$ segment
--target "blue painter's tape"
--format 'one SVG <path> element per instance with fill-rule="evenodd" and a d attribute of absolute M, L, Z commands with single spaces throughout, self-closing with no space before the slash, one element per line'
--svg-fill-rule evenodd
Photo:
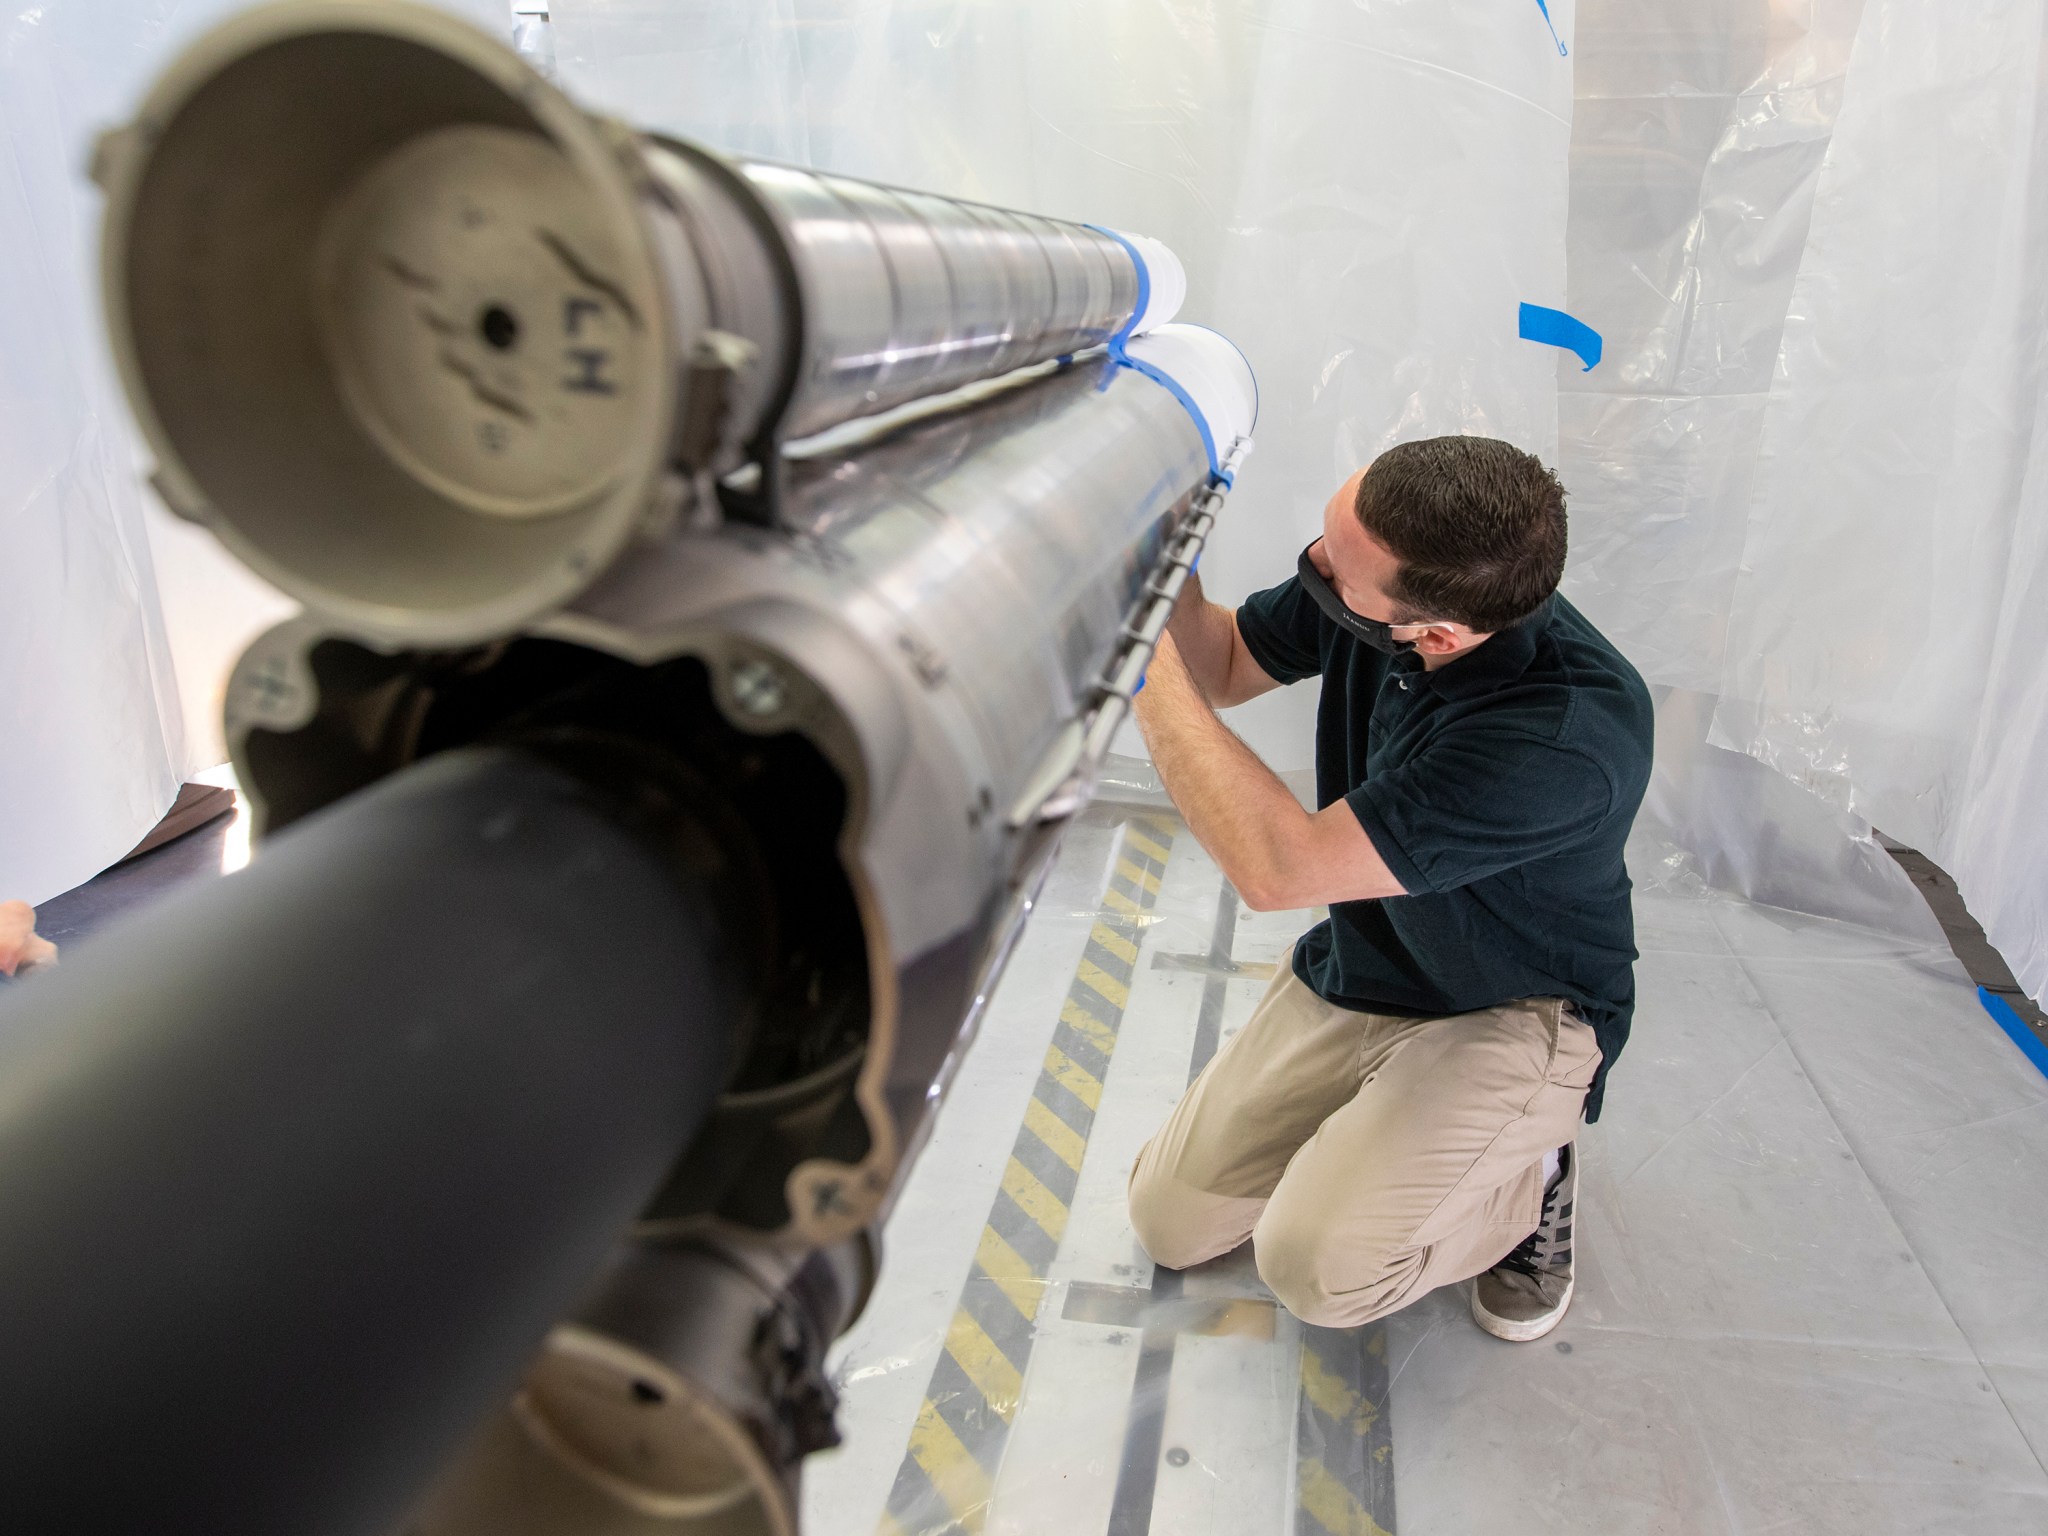
<path fill-rule="evenodd" d="M 2048 1075 L 2048 1047 L 2005 1000 L 1985 987 L 1978 986 L 1978 994 L 1983 1007 L 2043 1075 Z"/>
<path fill-rule="evenodd" d="M 1108 343 L 1111 354 L 1122 360 L 1124 344 L 1128 341 L 1149 305 L 1150 291 L 1149 268 L 1133 243 L 1116 231 L 1103 226 L 1088 224 L 1083 226 L 1114 241 L 1124 249 L 1134 263 L 1138 284 L 1136 303 L 1132 315 Z"/>
<path fill-rule="evenodd" d="M 1560 56 L 1568 56 L 1568 50 L 1558 33 L 1548 10 L 1547 0 L 1535 0 L 1552 35 Z"/>
<path fill-rule="evenodd" d="M 1603 350 L 1602 336 L 1583 322 L 1563 311 L 1522 303 L 1519 312 L 1519 334 L 1521 338 L 1571 351 L 1580 358 L 1589 373 L 1600 361 Z"/>

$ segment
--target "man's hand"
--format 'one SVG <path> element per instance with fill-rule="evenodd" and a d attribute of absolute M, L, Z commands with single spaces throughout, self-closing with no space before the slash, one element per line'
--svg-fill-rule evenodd
<path fill-rule="evenodd" d="M 57 946 L 35 934 L 35 910 L 23 900 L 0 902 L 0 974 L 11 977 L 39 968 L 54 966 L 58 955 Z"/>

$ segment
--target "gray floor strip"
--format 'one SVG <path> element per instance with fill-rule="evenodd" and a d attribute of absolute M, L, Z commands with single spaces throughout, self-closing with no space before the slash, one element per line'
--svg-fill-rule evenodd
<path fill-rule="evenodd" d="M 1149 1327 L 1143 1332 L 1107 1536 L 1147 1536 L 1151 1525 L 1168 1392 L 1179 1332 L 1171 1327 Z M 1238 897 L 1226 880 L 1220 888 L 1197 1023 L 1188 1076 L 1190 1085 L 1213 1056 L 1218 1046 L 1225 991 L 1234 940 Z M 1146 1315 L 1161 1318 L 1182 1293 L 1182 1274 L 1155 1265 Z"/>
<path fill-rule="evenodd" d="M 1301 1387 L 1297 1411 L 1295 1536 L 1395 1536 L 1393 1454 L 1384 1322 L 1357 1329 L 1302 1329 Z M 1078 1283 L 1070 1288 L 1063 1315 L 1074 1320 L 1144 1326 L 1107 1536 L 1150 1536 L 1165 1416 L 1177 1341 L 1182 1334 L 1215 1331 L 1209 1314 L 1227 1315 L 1231 1302 L 1212 1302 L 1205 1308 L 1183 1298 L 1181 1273 L 1155 1267 L 1150 1293 Z M 1227 882 L 1221 888 L 1208 955 L 1156 957 L 1154 964 L 1172 963 L 1205 976 L 1187 1080 L 1191 1084 L 1219 1048 L 1226 981 L 1247 972 L 1232 959 L 1238 898 Z"/>

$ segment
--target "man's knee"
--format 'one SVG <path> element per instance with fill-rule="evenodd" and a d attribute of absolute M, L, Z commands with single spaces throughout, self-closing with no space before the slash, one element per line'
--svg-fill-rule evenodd
<path fill-rule="evenodd" d="M 1421 1261 L 1421 1252 L 1374 1244 L 1353 1233 L 1336 1232 L 1328 1221 L 1309 1214 L 1269 1207 L 1252 1234 L 1259 1277 L 1288 1311 L 1304 1323 L 1326 1327 L 1356 1327 L 1396 1310 L 1409 1301 Z"/>
<path fill-rule="evenodd" d="M 1243 1243 L 1264 1202 L 1211 1195 L 1190 1186 L 1157 1166 L 1148 1156 L 1149 1146 L 1135 1164 L 1129 1181 L 1128 1206 L 1133 1230 L 1145 1252 L 1155 1263 L 1170 1269 L 1184 1269 L 1229 1251 Z"/>

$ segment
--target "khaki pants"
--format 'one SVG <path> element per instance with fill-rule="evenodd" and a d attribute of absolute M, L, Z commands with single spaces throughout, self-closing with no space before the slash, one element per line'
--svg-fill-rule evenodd
<path fill-rule="evenodd" d="M 1177 1270 L 1220 1256 L 1251 1237 L 1261 1278 L 1292 1313 L 1312 1325 L 1353 1326 L 1389 1313 L 1431 1290 L 1481 1273 L 1507 1255 L 1539 1223 L 1544 1153 L 1573 1139 L 1599 1054 L 1593 1030 L 1555 998 L 1528 998 L 1467 1014 L 1420 1019 L 1352 1011 L 1324 1002 L 1294 975 L 1289 955 L 1246 1025 L 1212 1060 L 1135 1163 L 1129 1184 L 1130 1213 L 1138 1237 L 1155 1262 Z"/>

